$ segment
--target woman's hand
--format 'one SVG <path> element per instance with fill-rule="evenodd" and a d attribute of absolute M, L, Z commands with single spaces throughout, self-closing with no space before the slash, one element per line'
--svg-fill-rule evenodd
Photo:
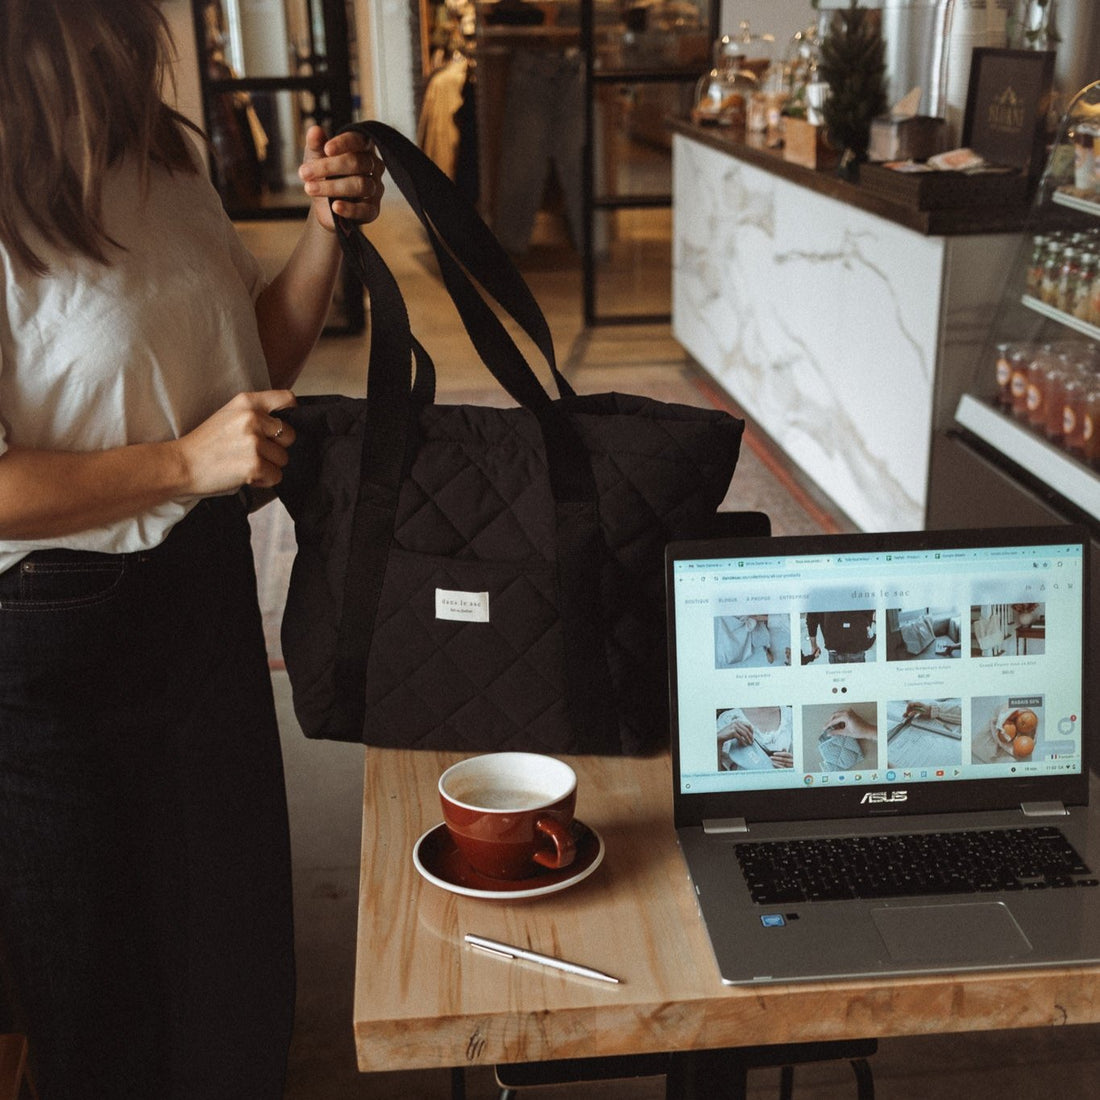
<path fill-rule="evenodd" d="M 358 132 L 346 132 L 328 140 L 322 127 L 314 125 L 307 131 L 305 154 L 298 173 L 307 194 L 313 199 L 312 211 L 320 225 L 331 231 L 335 229 L 329 199 L 334 199 L 335 214 L 357 223 L 366 223 L 378 218 L 384 187 L 382 180 L 384 165 L 374 151 L 373 143 Z"/>
<path fill-rule="evenodd" d="M 179 439 L 175 444 L 183 463 L 186 494 L 193 496 L 211 496 L 231 493 L 245 485 L 261 488 L 270 488 L 278 484 L 288 460 L 287 449 L 294 441 L 294 431 L 289 425 L 271 415 L 274 411 L 294 406 L 297 401 L 290 390 L 270 390 L 260 392 L 239 394 L 192 431 Z"/>
<path fill-rule="evenodd" d="M 750 746 L 754 740 L 754 731 L 752 726 L 743 719 L 734 719 L 718 731 L 717 738 L 720 746 L 732 740 L 743 746 Z"/>
<path fill-rule="evenodd" d="M 826 730 L 859 739 L 870 740 L 877 740 L 877 731 L 874 726 L 849 709 L 845 708 L 833 713 L 826 724 Z"/>
<path fill-rule="evenodd" d="M 238 395 L 183 438 L 151 443 L 130 444 L 99 451 L 56 451 L 11 447 L 0 457 L 0 538 L 46 540 L 127 520 L 163 503 L 181 498 L 231 494 L 245 485 L 268 488 L 280 482 L 294 431 L 271 413 L 297 403 L 290 390 L 273 390 Z"/>

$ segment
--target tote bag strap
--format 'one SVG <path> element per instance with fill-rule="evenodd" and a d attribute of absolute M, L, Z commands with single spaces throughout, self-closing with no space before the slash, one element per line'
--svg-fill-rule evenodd
<path fill-rule="evenodd" d="M 445 285 L 481 361 L 511 397 L 538 417 L 547 449 L 552 489 L 557 500 L 596 500 L 596 491 L 586 450 L 566 414 L 550 398 L 510 334 L 465 273 L 468 269 L 524 331 L 544 357 L 561 397 L 576 395 L 557 367 L 552 337 L 541 310 L 508 254 L 484 224 L 473 205 L 417 146 L 391 127 L 379 122 L 360 122 L 345 128 L 371 138 L 383 155 L 389 172 L 421 223 L 437 258 Z M 382 326 L 394 326 L 387 340 L 378 342 L 386 354 L 374 355 L 374 340 L 368 366 L 367 391 L 381 397 L 385 410 L 374 400 L 376 419 L 390 421 L 399 412 L 393 403 L 399 394 L 390 375 L 399 361 L 392 357 L 398 342 L 424 352 L 408 334 L 407 312 L 388 291 L 379 310 L 372 274 L 385 264 L 371 243 L 357 228 L 336 217 L 346 258 L 365 283 L 372 298 L 372 334 Z M 418 362 L 416 399 L 422 400 L 419 381 L 424 373 Z M 364 477 L 370 476 L 364 451 Z"/>
<path fill-rule="evenodd" d="M 482 362 L 512 397 L 537 417 L 544 437 L 551 486 L 557 507 L 557 566 L 564 633 L 567 703 L 576 729 L 584 729 L 593 751 L 620 752 L 604 643 L 599 573 L 607 554 L 599 527 L 596 487 L 587 450 L 561 405 L 551 400 L 506 329 L 464 272 L 466 267 L 530 337 L 546 360 L 561 394 L 572 397 L 573 391 L 556 367 L 552 339 L 542 313 L 518 271 L 467 200 L 417 147 L 380 122 L 354 126 L 376 141 L 390 173 L 425 227 L 447 287 Z M 348 716 L 352 728 L 363 728 L 363 687 L 374 619 L 381 593 L 414 419 L 428 392 L 434 388 L 434 368 L 428 355 L 411 334 L 408 314 L 397 282 L 377 250 L 358 228 L 337 218 L 338 234 L 346 258 L 372 298 L 367 411 L 361 460 L 360 489 L 353 520 L 349 561 L 337 647 L 336 676 L 340 699 L 356 702 L 360 712 Z M 416 383 L 410 389 L 410 370 L 416 361 Z M 442 240 L 435 227 L 444 226 Z"/>
<path fill-rule="evenodd" d="M 411 334 L 406 307 L 398 285 L 376 249 L 362 247 L 365 240 L 355 226 L 338 219 L 337 228 L 346 261 L 371 294 L 371 318 L 369 374 L 370 399 L 366 403 L 357 494 L 352 518 L 347 566 L 343 580 L 342 603 L 335 649 L 335 727 L 349 731 L 363 731 L 366 716 L 364 688 L 367 660 L 393 531 L 413 412 L 423 397 L 426 404 L 434 400 L 434 368 L 428 355 Z M 416 365 L 416 382 L 410 377 L 414 361 Z"/>
<path fill-rule="evenodd" d="M 482 220 L 475 207 L 436 164 L 400 132 L 377 120 L 351 124 L 340 132 L 356 131 L 373 140 L 383 157 L 388 173 L 425 229 L 449 293 L 456 302 L 465 328 L 486 366 L 517 402 L 533 410 L 549 398 L 514 343 L 463 272 L 465 268 L 522 328 L 546 361 L 559 396 L 575 396 L 573 389 L 557 367 L 553 342 L 545 317 L 513 261 Z M 482 352 L 485 336 L 499 330 L 504 339 Z"/>

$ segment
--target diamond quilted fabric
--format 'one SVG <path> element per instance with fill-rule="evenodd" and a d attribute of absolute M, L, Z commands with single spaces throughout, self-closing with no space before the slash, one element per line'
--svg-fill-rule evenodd
<path fill-rule="evenodd" d="M 348 728 L 333 673 L 351 536 L 349 514 L 359 483 L 365 399 L 307 397 L 291 415 L 299 437 L 280 494 L 295 521 L 299 546 L 283 626 L 283 646 L 298 716 L 307 735 L 393 746 L 468 750 L 523 749 L 553 753 L 589 752 L 646 753 L 667 739 L 667 679 L 663 594 L 663 549 L 668 540 L 707 535 L 737 462 L 743 423 L 725 413 L 616 394 L 572 396 L 560 401 L 585 445 L 597 488 L 596 506 L 564 515 L 551 490 L 546 453 L 537 418 L 525 409 L 427 405 L 419 412 L 415 449 L 402 480 L 367 657 L 362 728 Z M 562 526 L 587 528 L 581 543 L 594 548 L 582 565 L 596 604 L 580 609 L 588 627 L 572 632 L 559 547 Z M 474 622 L 439 618 L 437 600 L 439 593 L 462 593 L 484 601 L 485 615 Z M 591 679 L 577 690 L 575 677 Z"/>
<path fill-rule="evenodd" d="M 512 408 L 434 405 L 435 368 L 426 350 L 413 338 L 401 290 L 367 235 L 335 219 L 345 259 L 370 293 L 371 334 L 366 397 L 305 398 L 284 414 L 298 435 L 278 492 L 294 521 L 298 545 L 282 625 L 282 646 L 297 715 L 306 735 L 389 746 L 476 751 L 523 749 L 552 753 L 645 753 L 667 742 L 667 677 L 663 606 L 663 551 L 667 541 L 714 534 L 716 510 L 734 473 L 744 424 L 726 413 L 614 394 L 578 396 L 557 368 L 550 329 L 522 277 L 464 195 L 407 138 L 380 122 L 351 124 L 376 143 L 392 179 L 420 218 L 452 299 L 481 361 L 518 404 Z M 526 333 L 549 367 L 559 398 L 551 399 L 485 298 L 491 298 Z"/>

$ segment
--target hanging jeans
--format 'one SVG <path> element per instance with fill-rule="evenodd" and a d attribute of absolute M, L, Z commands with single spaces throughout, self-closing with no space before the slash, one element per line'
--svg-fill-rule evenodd
<path fill-rule="evenodd" d="M 501 150 L 493 231 L 508 252 L 519 255 L 527 252 L 536 215 L 542 202 L 549 167 L 553 164 L 564 198 L 568 228 L 574 245 L 580 247 L 583 230 L 582 170 L 585 120 L 583 57 L 578 53 L 516 51 L 511 60 L 501 136 Z"/>
<path fill-rule="evenodd" d="M 56 550 L 36 552 L 0 576 L 0 962 L 18 1024 L 27 1032 L 41 1100 L 275 1100 L 282 1095 L 293 1012 L 294 981 L 289 838 L 282 762 L 244 508 L 235 497 L 203 501 L 152 551 L 119 555 Z"/>

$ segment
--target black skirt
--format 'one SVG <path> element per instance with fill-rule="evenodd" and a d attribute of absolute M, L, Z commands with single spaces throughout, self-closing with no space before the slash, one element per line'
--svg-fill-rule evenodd
<path fill-rule="evenodd" d="M 236 497 L 202 501 L 153 551 L 119 555 L 53 550 L 34 553 L 0 576 L 0 963 L 15 1022 L 28 1033 L 41 1100 L 281 1097 L 293 1014 L 294 981 L 289 837 L 280 745 L 256 593 L 247 517 Z"/>

